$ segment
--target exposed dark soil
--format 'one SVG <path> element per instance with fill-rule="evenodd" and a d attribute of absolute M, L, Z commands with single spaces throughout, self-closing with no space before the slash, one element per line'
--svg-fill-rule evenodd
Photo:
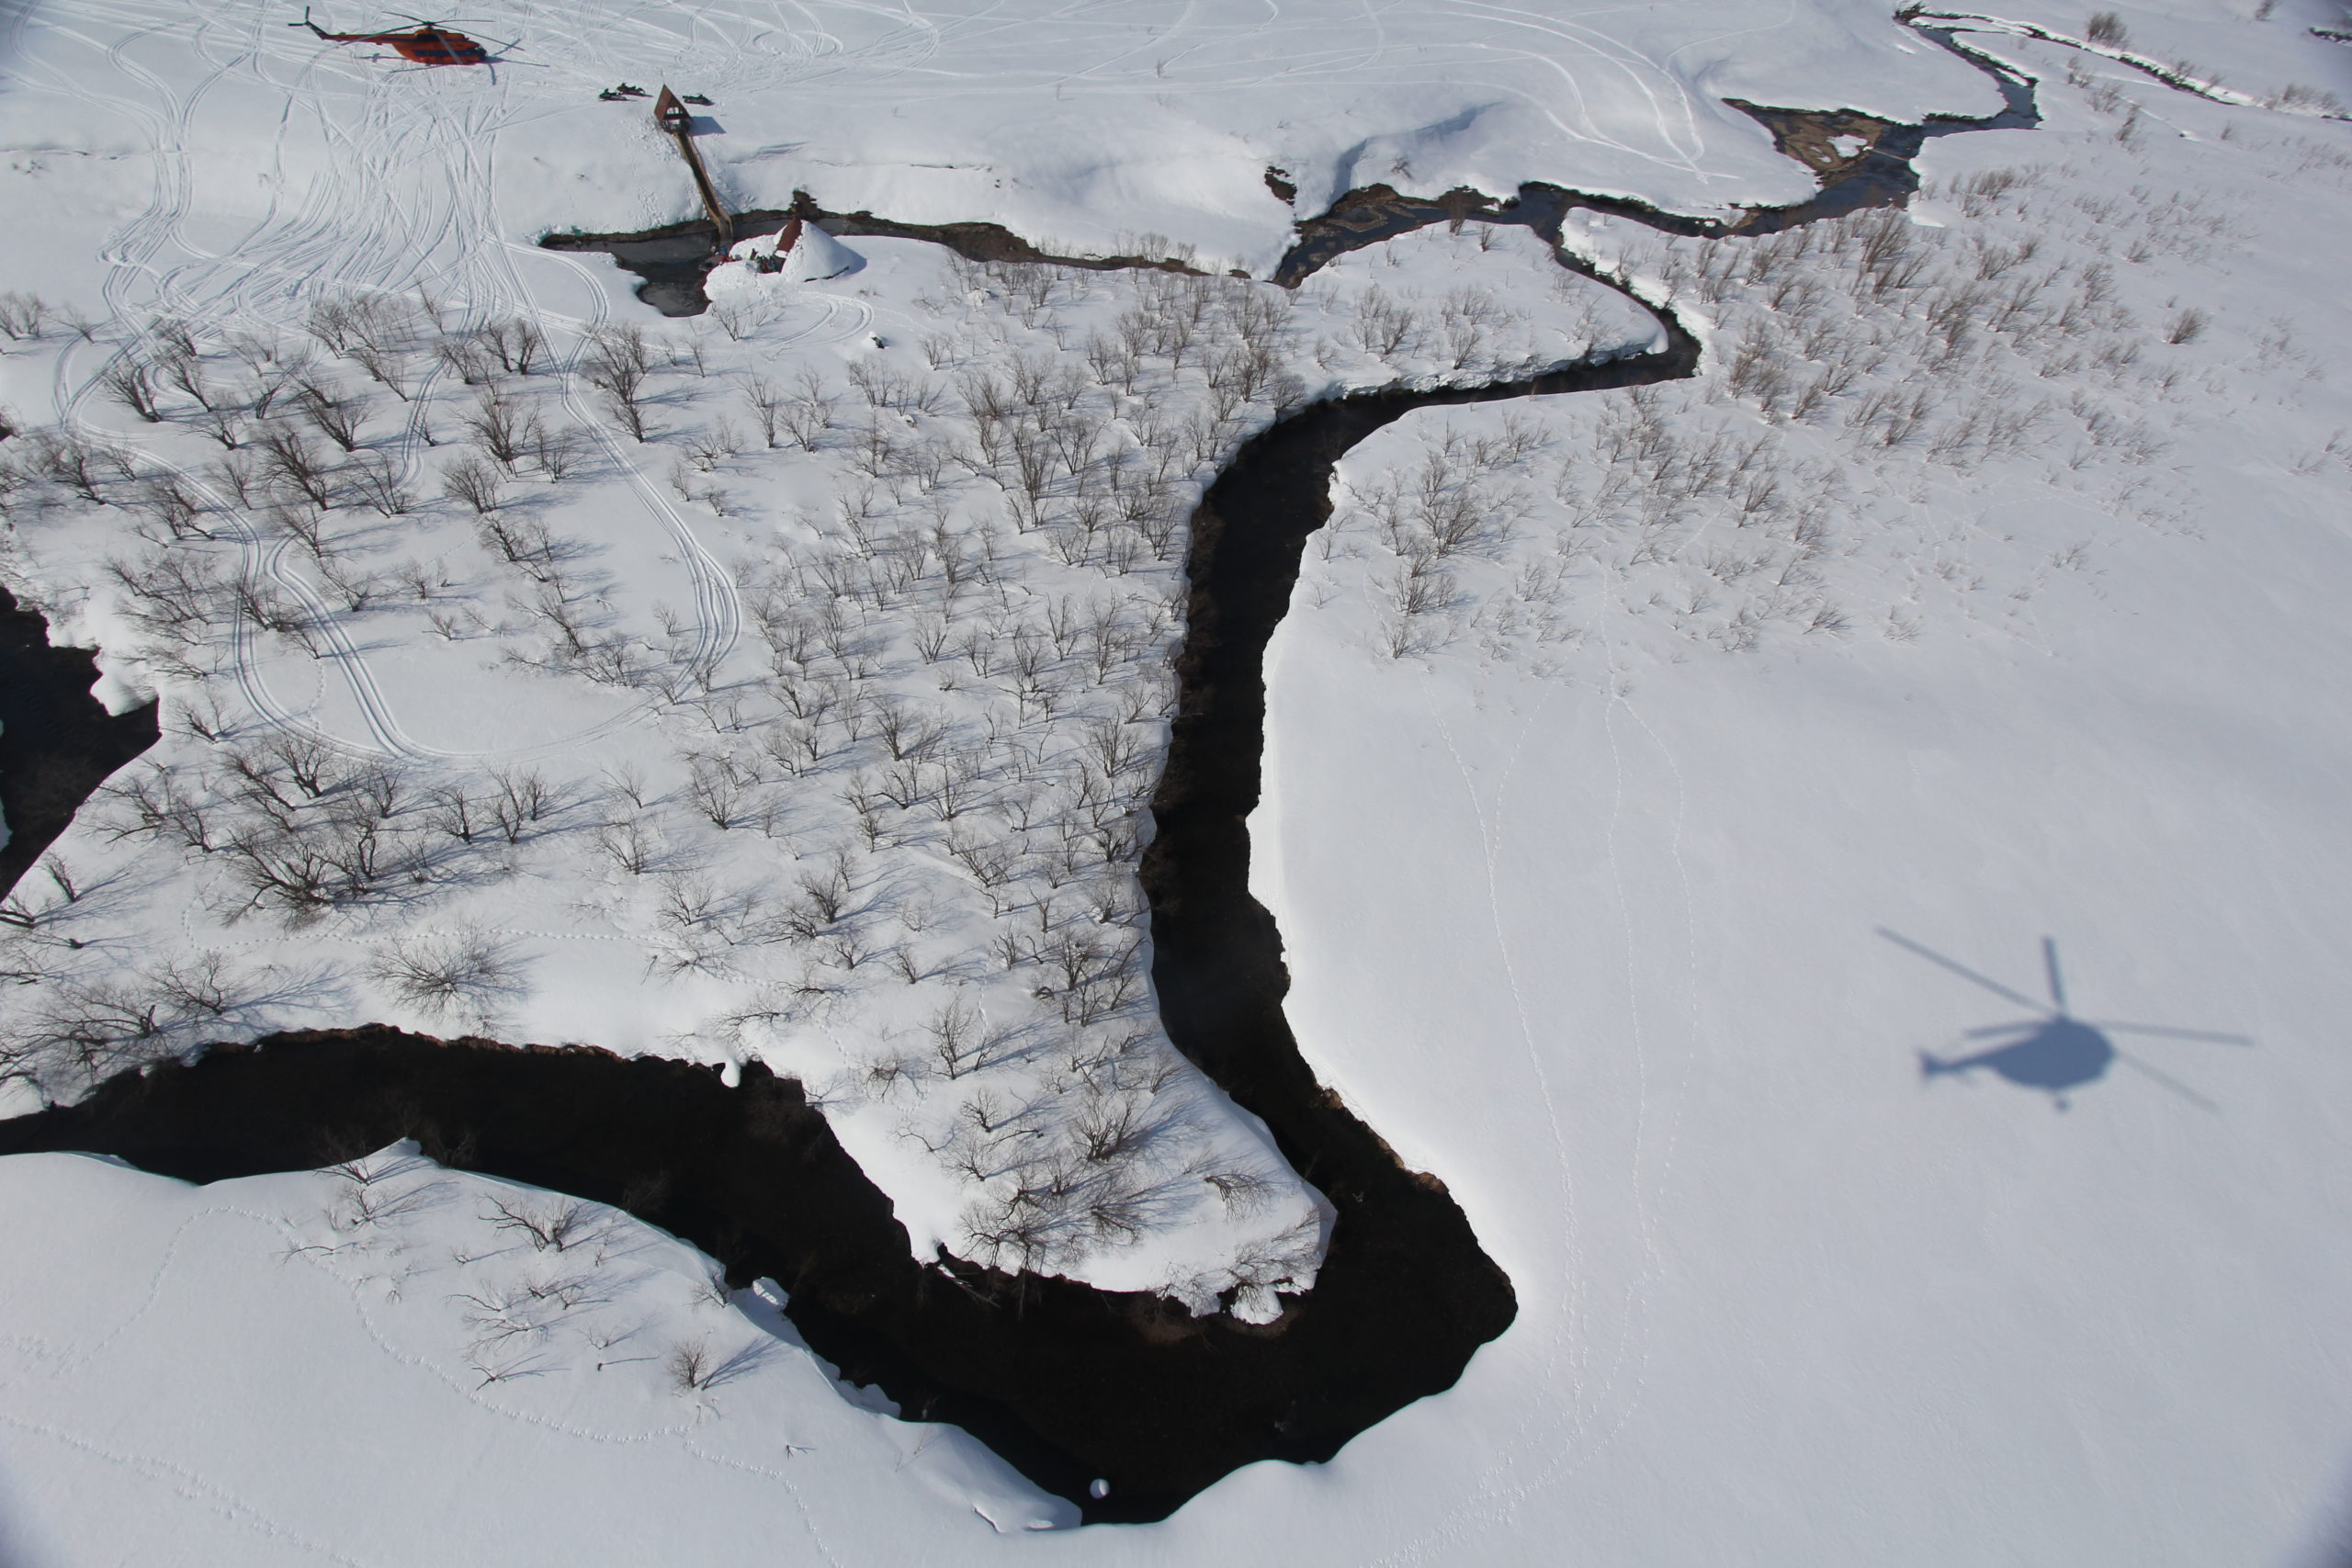
<path fill-rule="evenodd" d="M 50 647 L 44 620 L 0 589 L 0 810 L 8 829 L 7 842 L 0 848 L 0 895 L 13 887 L 69 824 L 75 811 L 109 775 L 153 745 L 160 734 L 153 703 L 112 716 L 90 693 L 98 674 L 95 655 L 87 649 Z"/>

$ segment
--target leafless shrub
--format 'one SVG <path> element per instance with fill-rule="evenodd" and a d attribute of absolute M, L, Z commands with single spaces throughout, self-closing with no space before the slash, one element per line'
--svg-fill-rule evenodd
<path fill-rule="evenodd" d="M 283 424 L 272 424 L 265 428 L 257 441 L 265 474 L 272 486 L 290 491 L 322 511 L 332 506 L 334 499 L 332 472 L 317 451 L 300 431 Z"/>
<path fill-rule="evenodd" d="M 502 368 L 512 373 L 527 376 L 533 373 L 545 350 L 544 336 L 536 323 L 523 318 L 509 318 L 486 323 L 479 332 L 479 338 Z"/>
<path fill-rule="evenodd" d="M 1365 353 L 1385 358 L 1404 351 L 1417 340 L 1420 331 L 1419 315 L 1411 306 L 1392 297 L 1375 284 L 1365 290 L 1358 299 L 1353 326 L 1355 341 Z"/>
<path fill-rule="evenodd" d="M 367 400 L 320 380 L 308 380 L 299 386 L 295 399 L 296 407 L 306 421 L 346 454 L 356 450 L 358 444 L 358 425 L 367 413 Z"/>
<path fill-rule="evenodd" d="M 500 505 L 503 488 L 503 475 L 496 465 L 480 457 L 466 455 L 449 463 L 442 472 L 442 484 L 445 494 L 466 504 L 479 515 L 487 515 L 496 512 Z"/>
<path fill-rule="evenodd" d="M 453 931 L 409 936 L 391 941 L 368 962 L 367 974 L 409 1005 L 435 1019 L 481 1019 L 497 1003 L 521 994 L 520 970 L 508 943 L 481 931 Z"/>
<path fill-rule="evenodd" d="M 935 1010 L 922 1027 L 932 1044 L 932 1056 L 943 1075 L 953 1081 L 981 1065 L 986 1043 L 980 1013 L 959 998 L 949 1001 Z"/>
<path fill-rule="evenodd" d="M 149 423 L 160 423 L 164 417 L 156 402 L 151 373 L 147 367 L 129 357 L 122 357 L 107 367 L 99 377 L 99 388 L 107 398 Z"/>
<path fill-rule="evenodd" d="M 519 1234 L 529 1242 L 534 1251 L 562 1253 L 587 1238 L 594 1215 L 588 1206 L 574 1200 L 550 1197 L 545 1199 L 492 1198 L 490 1212 L 482 1216 L 499 1231 Z"/>
<path fill-rule="evenodd" d="M 582 358 L 582 377 L 605 395 L 607 412 L 620 428 L 640 443 L 648 438 L 648 426 L 643 398 L 652 368 L 652 351 L 641 330 L 634 326 L 603 327 L 594 335 L 589 352 Z"/>
<path fill-rule="evenodd" d="M 37 340 L 43 336 L 53 314 L 52 310 L 40 295 L 16 291 L 0 292 L 0 335 L 15 342 Z"/>
<path fill-rule="evenodd" d="M 476 445 L 511 474 L 535 438 L 534 422 L 518 404 L 493 388 L 481 393 L 472 411 L 459 421 L 473 434 Z"/>

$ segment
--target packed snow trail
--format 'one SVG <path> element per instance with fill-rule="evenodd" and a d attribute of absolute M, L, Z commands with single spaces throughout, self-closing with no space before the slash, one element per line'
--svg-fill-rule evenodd
<path fill-rule="evenodd" d="M 308 307 L 325 292 L 435 293 L 471 321 L 526 316 L 553 343 L 571 343 L 557 365 L 567 406 L 628 481 L 651 520 L 671 535 L 695 604 L 692 668 L 708 671 L 736 643 L 741 616 L 731 578 L 633 456 L 588 415 L 577 384 L 577 358 L 608 315 L 603 291 L 573 263 L 590 313 L 564 318 L 543 309 L 521 280 L 497 216 L 496 145 L 500 133 L 529 110 L 494 79 L 458 83 L 384 73 L 273 35 L 251 7 L 219 6 L 199 14 L 190 45 L 209 64 L 195 88 L 183 91 L 140 62 L 140 52 L 187 28 L 166 20 L 126 33 L 102 51 L 109 71 L 139 89 L 130 96 L 100 93 L 79 72 L 43 68 L 32 79 L 109 118 L 140 126 L 155 164 L 149 205 L 116 232 L 101 289 L 108 317 L 100 333 L 127 346 L 60 358 L 54 400 L 68 423 L 90 435 L 113 434 L 92 412 L 106 371 L 137 347 L 145 321 L 168 317 L 210 336 L 260 325 L 296 334 Z M 240 518 L 245 577 L 274 580 L 304 605 L 363 722 L 365 738 L 324 730 L 275 697 L 255 661 L 254 627 L 240 628 L 235 680 L 256 711 L 275 727 L 336 748 L 420 760 L 484 763 L 547 755 L 640 719 L 654 698 L 591 728 L 515 747 L 464 750 L 422 741 L 391 707 L 366 654 L 336 623 L 315 588 Z M 285 178 L 268 180 L 269 199 L 243 234 L 215 251 L 191 243 L 182 232 L 191 212 L 190 130 L 207 97 L 262 91 L 286 96 L 272 144 L 277 167 L 306 163 L 312 170 L 289 209 Z M 447 368 L 433 366 L 406 406 L 412 436 Z M 219 512 L 236 514 L 201 473 L 177 468 L 180 479 Z M 289 146 L 310 125 L 327 156 L 312 160 Z M 334 112 L 356 84 L 362 105 L 356 118 Z M 399 444 L 406 475 L 416 471 L 417 442 Z M 44 12 L 18 25 L 71 29 Z"/>

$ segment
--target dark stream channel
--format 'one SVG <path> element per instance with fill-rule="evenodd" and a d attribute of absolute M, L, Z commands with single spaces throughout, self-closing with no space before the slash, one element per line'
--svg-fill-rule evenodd
<path fill-rule="evenodd" d="M 1631 198 L 1529 181 L 1506 199 L 1463 186 L 1437 197 L 1409 197 L 1380 183 L 1345 192 L 1324 212 L 1297 221 L 1297 240 L 1271 274 L 1271 281 L 1292 288 L 1339 255 L 1442 222 L 1484 221 L 1529 226 L 1556 242 L 1566 215 L 1579 209 L 1623 218 L 1661 231 L 1687 237 L 1755 237 L 1870 209 L 1903 205 L 1920 185 L 1911 160 L 1935 137 L 1983 130 L 2031 129 L 2041 123 L 2032 80 L 1942 29 L 1914 20 L 1910 28 L 1985 75 L 2001 94 L 2004 109 L 1986 118 L 1930 116 L 1917 125 L 1884 120 L 1849 110 L 1786 109 L 1726 99 L 1770 131 L 1779 151 L 1813 169 L 1820 188 L 1802 203 L 1755 208 L 1730 220 L 1679 214 Z M 1091 270 L 1147 268 L 1195 272 L 1182 262 L 1136 255 L 1076 257 L 1048 253 L 993 221 L 908 224 L 866 212 L 831 213 L 800 191 L 788 209 L 759 209 L 732 216 L 736 239 L 777 232 L 795 216 L 834 235 L 909 238 L 937 243 L 974 260 L 1052 265 Z M 551 232 L 539 242 L 546 249 L 605 254 L 641 278 L 638 297 L 667 316 L 692 316 L 710 308 L 703 280 L 722 259 L 714 225 L 699 218 L 631 233 Z M 1279 170 L 1267 171 L 1268 185 L 1287 202 L 1296 190 Z M 1835 144 L 1849 138 L 1860 145 L 1849 153 Z"/>
<path fill-rule="evenodd" d="M 1700 345 L 1668 311 L 1657 311 L 1667 336 L 1663 350 L 1478 388 L 1366 393 L 1305 408 L 1250 440 L 1207 491 L 1192 522 L 1188 623 L 1170 747 L 1152 807 L 1157 831 L 1142 863 L 1161 1015 L 1175 1043 L 1271 1129 L 1288 1162 L 1329 1196 L 1338 1214 L 1317 1285 L 1267 1326 L 1191 1315 L 1151 1294 L 1104 1292 L 1054 1278 L 1007 1275 L 946 1258 L 919 1265 L 888 1206 L 793 1082 L 751 1066 L 732 1089 L 708 1068 L 591 1050 L 436 1041 L 380 1027 L 276 1036 L 116 1077 L 81 1103 L 0 1123 L 0 1153 L 94 1150 L 194 1182 L 314 1167 L 413 1135 L 436 1160 L 628 1208 L 721 1259 L 736 1284 L 772 1276 L 789 1292 L 788 1314 L 812 1348 L 854 1382 L 878 1384 L 912 1417 L 960 1424 L 1093 1522 L 1158 1520 L 1237 1467 L 1266 1459 L 1317 1462 L 1408 1403 L 1453 1386 L 1472 1355 L 1513 1321 L 1516 1297 L 1439 1179 L 1405 1169 L 1379 1137 L 1314 1078 L 1281 1010 L 1289 982 L 1275 921 L 1249 894 L 1247 816 L 1260 800 L 1264 718 L 1263 653 L 1289 603 L 1306 538 L 1329 518 L 1333 465 L 1356 444 L 1416 408 L 1623 388 L 1693 375 Z M 1307 223 L 1279 276 L 1293 283 L 1340 252 L 1463 214 L 1463 201 L 1419 202 L 1360 192 Z M 709 244 L 682 225 L 644 236 L 567 236 L 565 249 L 684 243 L 623 265 L 672 267 L 680 304 L 699 299 Z M 1051 260 L 992 224 L 921 231 L 861 215 L 826 218 L 842 232 L 900 232 L 1012 260 Z M 1481 219 L 1526 224 L 1556 244 L 1566 211 L 1602 200 L 1532 184 L 1508 205 L 1477 197 Z M 1917 179 L 1872 184 L 1862 200 L 1738 224 L 1742 234 L 1904 199 Z M 87 673 L 40 670 L 11 644 L 0 647 L 0 672 L 12 687 L 25 672 L 87 703 Z M 0 740 L 0 795 L 15 822 L 25 762 Z M 1690 221 L 1620 204 L 1609 209 L 1685 233 Z M 1162 265 L 1141 257 L 1086 265 Z"/>

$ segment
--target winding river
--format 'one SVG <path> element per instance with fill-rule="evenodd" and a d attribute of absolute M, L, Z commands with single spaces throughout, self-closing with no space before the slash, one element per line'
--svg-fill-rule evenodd
<path fill-rule="evenodd" d="M 1249 441 L 1207 491 L 1192 521 L 1188 635 L 1178 663 L 1179 705 L 1143 867 L 1163 1021 L 1176 1044 L 1272 1130 L 1285 1157 L 1336 1206 L 1329 1252 L 1315 1289 L 1263 1327 L 1052 1278 L 1006 1275 L 950 1258 L 918 1265 L 888 1205 L 791 1082 L 752 1066 L 732 1089 L 705 1067 L 593 1051 L 429 1040 L 379 1027 L 277 1037 L 111 1080 L 83 1103 L 0 1123 L 0 1154 L 78 1148 L 117 1155 L 146 1169 L 197 1181 L 321 1165 L 413 1135 L 435 1159 L 625 1207 L 702 1247 L 740 1283 L 772 1276 L 789 1292 L 788 1314 L 810 1345 L 854 1382 L 879 1384 L 910 1417 L 961 1424 L 1092 1522 L 1157 1520 L 1237 1467 L 1264 1459 L 1317 1461 L 1409 1402 L 1452 1386 L 1474 1352 L 1513 1321 L 1515 1295 L 1439 1179 L 1403 1168 L 1378 1136 L 1314 1078 L 1282 1012 L 1288 979 L 1275 921 L 1249 894 L 1247 817 L 1260 798 L 1265 708 L 1263 653 L 1289 603 L 1306 539 L 1329 518 L 1333 465 L 1356 444 L 1416 408 L 1630 387 L 1693 375 L 1700 345 L 1669 312 L 1654 309 L 1666 333 L 1662 350 L 1483 387 L 1365 393 L 1304 408 Z M 2011 107 L 1990 121 L 1873 126 L 1865 152 L 1823 172 L 1823 190 L 1809 202 L 1715 224 L 1533 183 L 1506 202 L 1468 192 L 1433 202 L 1372 186 L 1305 222 L 1275 280 L 1293 285 L 1337 254 L 1426 224 L 1468 217 L 1527 226 L 1557 246 L 1567 211 L 1596 207 L 1680 233 L 1749 234 L 1904 199 L 1917 183 L 1907 161 L 1928 134 L 2032 122 L 2030 85 L 1952 44 L 2002 82 Z M 663 309 L 695 309 L 710 243 L 683 224 L 642 236 L 564 236 L 564 248 L 637 248 Z M 845 233 L 902 233 L 997 259 L 1052 261 L 992 224 L 932 230 L 808 209 L 801 215 Z M 1790 146 L 1808 134 L 1799 111 L 1751 110 Z M 9 800 L 8 760 L 0 754 L 0 800 Z"/>

